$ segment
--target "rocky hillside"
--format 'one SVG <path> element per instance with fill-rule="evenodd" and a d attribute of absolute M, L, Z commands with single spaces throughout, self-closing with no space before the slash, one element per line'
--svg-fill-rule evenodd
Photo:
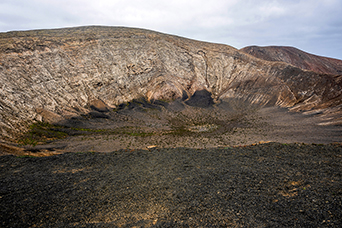
<path fill-rule="evenodd" d="M 87 113 L 93 109 L 101 112 L 105 112 L 133 99 L 143 97 L 151 101 L 156 100 L 171 101 L 181 97 L 185 99 L 192 96 L 196 91 L 206 90 L 211 93 L 214 103 L 230 98 L 239 98 L 254 103 L 287 107 L 297 111 L 311 111 L 333 116 L 330 123 L 334 123 L 339 120 L 342 103 L 342 84 L 332 75 L 302 70 L 288 63 L 267 61 L 252 56 L 230 46 L 196 41 L 146 30 L 117 27 L 80 27 L 61 29 L 0 33 L 0 133 L 3 138 L 10 138 L 27 129 L 29 124 L 35 121 L 55 122 Z"/>
<path fill-rule="evenodd" d="M 304 70 L 308 70 L 320 73 L 336 75 L 342 75 L 342 60 L 313 55 L 305 52 L 293 47 L 275 46 L 262 47 L 254 46 L 249 46 L 240 50 L 261 59 L 269 61 L 279 61 L 287 63 L 297 67 Z"/>

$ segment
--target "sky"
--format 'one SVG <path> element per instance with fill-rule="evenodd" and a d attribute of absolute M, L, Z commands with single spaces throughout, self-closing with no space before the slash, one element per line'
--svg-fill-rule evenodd
<path fill-rule="evenodd" d="M 342 60 L 342 0 L 166 0 L 36 0 L 0 0 L 0 32 L 24 30 L 57 28 L 93 25 L 120 26 L 142 28 L 204 41 L 227 44 L 239 49 L 249 45 L 268 46 L 272 45 L 285 46 L 292 46 L 313 54 L 335 58 Z"/>

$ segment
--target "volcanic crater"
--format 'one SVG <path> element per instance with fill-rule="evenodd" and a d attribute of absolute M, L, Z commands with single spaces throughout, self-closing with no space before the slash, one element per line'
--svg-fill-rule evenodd
<path fill-rule="evenodd" d="M 332 59 L 314 56 L 296 49 L 285 47 L 249 47 L 239 50 L 227 45 L 208 43 L 141 29 L 113 27 L 90 26 L 85 27 L 0 33 L 0 77 L 2 86 L 0 92 L 0 128 L 2 140 L 7 146 L 15 146 L 18 142 L 26 148 L 33 145 L 35 149 L 55 143 L 62 144 L 67 151 L 72 150 L 65 141 L 75 141 L 73 137 L 87 141 L 86 137 L 112 138 L 119 137 L 134 137 L 125 143 L 112 142 L 115 148 L 140 147 L 134 143 L 136 136 L 144 136 L 144 144 L 157 144 L 164 147 L 171 133 L 203 136 L 216 134 L 223 138 L 219 144 L 216 137 L 213 142 L 205 145 L 234 145 L 264 141 L 292 142 L 296 140 L 304 142 L 340 142 L 342 87 L 340 76 L 341 60 Z M 177 140 L 169 147 L 192 145 Z M 288 129 L 282 133 L 278 131 L 280 125 Z M 105 149 L 94 146 L 93 150 L 100 151 Z M 241 134 L 247 137 L 235 137 L 234 134 Z M 304 60 L 300 64 L 298 56 L 302 56 Z M 256 132 L 269 132 L 267 136 Z M 213 138 L 203 139 L 210 142 Z"/>
<path fill-rule="evenodd" d="M 0 33 L 0 136 L 0 226 L 5 227 L 341 227 L 342 201 L 341 182 L 342 160 L 342 99 L 341 60 L 315 56 L 290 47 L 249 47 L 239 50 L 231 46 L 198 41 L 142 29 L 118 27 L 88 26 L 84 27 Z"/>

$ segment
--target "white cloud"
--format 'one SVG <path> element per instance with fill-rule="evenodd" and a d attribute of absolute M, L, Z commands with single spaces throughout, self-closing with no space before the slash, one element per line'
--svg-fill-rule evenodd
<path fill-rule="evenodd" d="M 317 54 L 333 56 L 342 59 L 341 49 L 339 42 L 342 38 L 341 21 L 342 1 L 338 0 L 261 0 L 257 1 L 251 0 L 176 0 L 172 1 L 158 0 L 99 0 L 95 1 L 85 0 L 2 0 L 0 4 L 0 31 L 78 26 L 85 25 L 102 25 L 140 27 L 202 40 L 225 43 L 240 48 L 244 46 L 255 44 L 262 45 L 292 45 Z"/>

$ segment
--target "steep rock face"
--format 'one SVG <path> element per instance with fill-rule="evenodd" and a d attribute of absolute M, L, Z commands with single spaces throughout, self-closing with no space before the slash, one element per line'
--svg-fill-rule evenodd
<path fill-rule="evenodd" d="M 109 27 L 80 27 L 75 28 L 2 33 L 0 38 L 0 130 L 2 137 L 12 137 L 26 129 L 31 122 L 43 120 L 52 122 L 90 112 L 91 109 L 104 112 L 120 104 L 142 96 L 152 100 L 158 99 L 171 101 L 177 98 L 191 97 L 196 91 L 206 90 L 212 94 L 213 101 L 228 98 L 240 98 L 253 103 L 293 107 L 297 110 L 308 110 L 334 107 L 340 110 L 342 93 L 341 86 L 332 76 L 301 70 L 285 63 L 265 61 L 247 54 L 229 46 L 202 42 L 140 29 Z"/>
<path fill-rule="evenodd" d="M 250 46 L 241 49 L 241 51 L 254 56 L 261 59 L 269 61 L 279 61 L 287 63 L 297 67 L 304 70 L 308 70 L 320 73 L 336 75 L 342 75 L 342 60 L 318 56 L 311 54 L 305 52 L 293 47 L 275 46 L 262 47 L 254 46 Z"/>

